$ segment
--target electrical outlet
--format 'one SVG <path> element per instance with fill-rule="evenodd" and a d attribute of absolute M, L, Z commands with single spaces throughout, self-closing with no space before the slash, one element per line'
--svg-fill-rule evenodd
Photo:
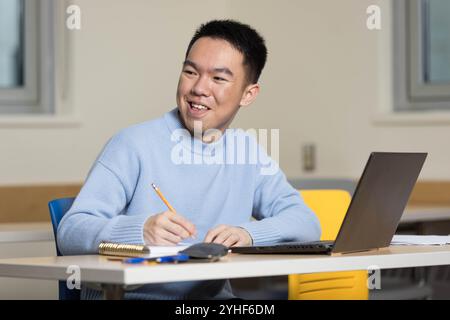
<path fill-rule="evenodd" d="M 311 143 L 306 144 L 302 145 L 302 154 L 303 170 L 306 172 L 311 172 L 315 170 L 316 166 L 316 148 L 315 144 Z"/>

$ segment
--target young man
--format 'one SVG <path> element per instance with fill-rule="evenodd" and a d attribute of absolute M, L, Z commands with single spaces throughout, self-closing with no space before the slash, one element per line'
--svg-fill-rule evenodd
<path fill-rule="evenodd" d="M 109 141 L 94 164 L 83 187 L 71 208 L 61 222 L 58 231 L 59 250 L 66 255 L 96 253 L 101 240 L 123 243 L 158 245 L 176 244 L 180 242 L 214 242 L 229 246 L 272 243 L 284 241 L 314 241 L 320 238 L 320 226 L 314 213 L 304 204 L 297 191 L 290 186 L 281 170 L 264 171 L 264 164 L 275 164 L 247 133 L 241 130 L 232 131 L 227 129 L 240 108 L 249 105 L 259 93 L 258 79 L 265 64 L 267 53 L 263 38 L 249 26 L 231 20 L 219 21 L 215 20 L 200 26 L 189 45 L 179 81 L 176 98 L 177 107 L 160 118 L 124 129 Z M 126 294 L 125 298 L 150 299 L 223 299 L 234 298 L 227 280 L 197 281 L 147 285 Z M 158 185 L 177 212 L 170 212 L 151 187 L 152 183 Z M 82 288 L 82 298 L 100 298 L 100 292 Z M 249 161 L 253 149 L 261 161 L 255 162 Z M 235 160 L 245 153 L 244 162 Z M 251 215 L 259 221 L 250 221 Z"/>

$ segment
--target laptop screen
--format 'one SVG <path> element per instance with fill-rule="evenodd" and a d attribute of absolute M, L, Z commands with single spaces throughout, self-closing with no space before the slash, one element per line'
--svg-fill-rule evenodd
<path fill-rule="evenodd" d="M 428 153 L 402 153 L 374 152 L 370 156 L 356 189 L 346 215 L 335 242 L 332 253 L 360 251 L 389 246 L 410 196 Z"/>

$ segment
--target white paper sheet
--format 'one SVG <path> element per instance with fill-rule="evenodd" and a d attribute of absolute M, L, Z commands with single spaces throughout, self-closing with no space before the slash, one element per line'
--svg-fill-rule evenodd
<path fill-rule="evenodd" d="M 443 245 L 450 244 L 450 236 L 444 236 L 428 235 L 424 236 L 420 235 L 394 235 L 390 245 Z"/>
<path fill-rule="evenodd" d="M 176 255 L 178 252 L 183 250 L 189 246 L 190 245 L 178 245 L 174 246 L 148 246 L 150 250 L 150 253 L 148 257 L 159 257 L 163 256 Z"/>

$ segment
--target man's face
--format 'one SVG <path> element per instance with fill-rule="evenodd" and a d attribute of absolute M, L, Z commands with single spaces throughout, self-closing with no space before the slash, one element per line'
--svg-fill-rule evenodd
<path fill-rule="evenodd" d="M 202 121 L 202 132 L 211 129 L 217 129 L 223 132 L 229 126 L 241 105 L 247 105 L 255 98 L 259 88 L 257 84 L 247 85 L 245 69 L 243 63 L 244 56 L 231 46 L 227 41 L 208 37 L 202 37 L 195 42 L 183 64 L 183 68 L 180 76 L 177 91 L 177 103 L 181 118 L 185 126 L 192 134 L 194 130 L 194 121 Z"/>

